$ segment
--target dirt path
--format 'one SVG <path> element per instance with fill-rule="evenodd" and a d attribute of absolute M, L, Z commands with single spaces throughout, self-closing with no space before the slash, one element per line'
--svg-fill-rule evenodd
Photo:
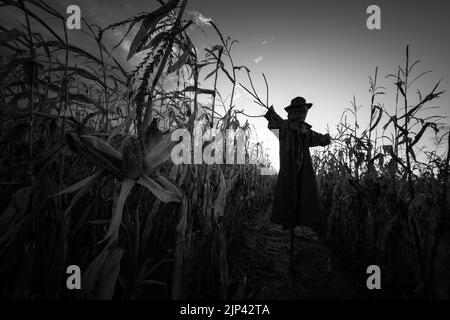
<path fill-rule="evenodd" d="M 247 288 L 247 297 L 251 299 L 353 299 L 362 298 L 356 285 L 357 281 L 349 277 L 344 271 L 342 263 L 330 252 L 325 243 L 312 229 L 305 227 L 297 227 L 295 233 L 294 271 L 289 271 L 290 230 L 285 230 L 269 221 L 270 207 L 264 212 L 247 220 L 244 224 L 241 243 L 233 258 L 236 264 L 246 276 L 248 281 Z"/>

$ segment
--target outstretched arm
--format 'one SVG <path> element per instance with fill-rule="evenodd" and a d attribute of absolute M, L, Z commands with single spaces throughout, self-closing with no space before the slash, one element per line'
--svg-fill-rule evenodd
<path fill-rule="evenodd" d="M 328 133 L 324 135 L 316 132 L 312 130 L 311 129 L 309 133 L 308 146 L 310 147 L 321 146 L 325 146 L 331 143 L 331 139 L 329 134 Z"/>
<path fill-rule="evenodd" d="M 273 107 L 272 105 L 268 110 L 264 116 L 268 121 L 268 128 L 271 129 L 280 129 L 283 125 L 284 121 L 276 112 Z"/>

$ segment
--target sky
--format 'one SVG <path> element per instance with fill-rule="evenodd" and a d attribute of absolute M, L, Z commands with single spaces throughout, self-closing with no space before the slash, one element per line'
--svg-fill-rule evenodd
<path fill-rule="evenodd" d="M 422 111 L 421 116 L 435 115 L 450 116 L 450 44 L 448 40 L 450 1 L 346 1 L 317 0 L 313 1 L 209 0 L 190 0 L 187 5 L 185 18 L 190 18 L 203 27 L 204 33 L 197 28 L 189 28 L 189 34 L 199 51 L 218 43 L 217 35 L 205 21 L 212 20 L 225 36 L 238 41 L 231 50 L 235 65 L 244 65 L 249 68 L 259 95 L 265 99 L 265 88 L 262 73 L 266 76 L 269 87 L 269 102 L 283 118 L 288 117 L 284 109 L 294 97 L 301 96 L 313 104 L 306 120 L 316 132 L 325 133 L 328 126 L 334 132 L 344 110 L 349 107 L 354 95 L 358 105 L 362 105 L 358 115 L 361 132 L 369 122 L 369 80 L 378 65 L 379 85 L 386 87 L 386 94 L 377 100 L 392 114 L 395 109 L 394 80 L 385 76 L 397 72 L 398 65 L 404 65 L 406 44 L 410 46 L 410 61 L 421 60 L 413 71 L 413 76 L 428 70 L 433 70 L 410 87 L 410 105 L 418 102 L 417 88 L 426 95 L 441 78 L 440 90 L 447 90 L 440 99 L 432 102 L 429 107 L 440 106 L 440 108 Z M 119 21 L 145 11 L 150 12 L 159 7 L 157 0 L 66 0 L 45 2 L 64 14 L 67 5 L 76 4 L 80 6 L 82 15 L 103 26 Z M 248 121 L 254 125 L 258 137 L 268 149 L 271 160 L 275 168 L 279 167 L 277 138 L 267 129 L 267 121 L 263 118 L 252 118 Z M 265 109 L 253 103 L 243 89 L 236 91 L 235 106 L 252 115 L 263 115 Z M 377 4 L 381 11 L 381 30 L 369 30 L 365 23 L 369 16 L 366 12 L 367 6 Z M 96 50 L 95 44 L 86 40 L 84 34 L 72 29 L 68 34 L 71 41 L 92 52 Z M 124 58 L 131 42 L 131 36 L 114 54 L 130 70 L 139 60 L 137 56 L 126 63 Z M 3 26 L 12 26 L 19 17 L 6 7 L 0 14 Z M 223 97 L 231 95 L 231 87 L 224 75 L 219 74 L 218 89 Z M 122 28 L 105 35 L 105 40 L 114 46 L 126 29 Z M 433 150 L 433 134 L 429 130 L 424 139 L 424 146 Z M 238 74 L 238 81 L 248 86 L 247 74 L 243 71 Z M 449 119 L 444 119 L 446 127 L 438 134 L 448 131 Z M 212 88 L 211 82 L 201 82 L 202 87 Z M 353 122 L 352 116 L 348 113 L 348 121 Z M 61 25 L 57 29 L 62 36 Z M 49 24 L 58 22 L 48 19 Z M 389 144 L 385 140 L 379 143 Z"/>

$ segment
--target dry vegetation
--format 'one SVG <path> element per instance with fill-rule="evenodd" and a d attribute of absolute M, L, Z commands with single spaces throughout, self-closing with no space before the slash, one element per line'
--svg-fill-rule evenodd
<path fill-rule="evenodd" d="M 16 7 L 26 18 L 26 25 L 8 30 L 1 25 L 0 95 L 0 169 L 2 173 L 0 183 L 0 296 L 5 299 L 65 298 L 127 299 L 142 298 L 245 298 L 246 278 L 227 256 L 238 242 L 243 219 L 261 210 L 270 202 L 276 177 L 259 175 L 259 166 L 267 165 L 267 157 L 260 144 L 246 143 L 246 154 L 257 148 L 257 164 L 228 165 L 174 165 L 169 158 L 174 143 L 170 138 L 173 129 L 185 128 L 192 132 L 195 120 L 205 120 L 204 130 L 213 126 L 221 130 L 241 128 L 250 136 L 251 126 L 238 121 L 239 112 L 233 102 L 238 74 L 249 69 L 234 64 L 231 52 L 234 41 L 224 37 L 212 22 L 219 43 L 206 49 L 202 60 L 185 30 L 193 23 L 182 19 L 187 1 L 169 0 L 158 9 L 102 28 L 83 20 L 83 31 L 90 35 L 99 51 L 88 53 L 67 40 L 64 17 L 40 0 L 19 1 L 2 0 L 3 4 Z M 374 130 L 381 127 L 381 117 L 389 112 L 375 101 L 381 89 L 377 84 L 377 73 L 370 83 L 372 92 L 370 127 L 359 135 L 356 119 L 358 108 L 354 103 L 355 126 L 341 122 L 335 148 L 322 151 L 314 157 L 322 197 L 329 212 L 328 238 L 346 243 L 353 253 L 380 265 L 389 278 L 385 281 L 398 295 L 448 298 L 449 272 L 448 156 L 440 158 L 435 151 L 428 154 L 428 164 L 417 161 L 414 149 L 426 128 L 437 130 L 437 118 L 421 119 L 417 112 L 442 93 L 435 88 L 411 107 L 407 87 L 415 80 L 411 74 L 414 66 L 407 55 L 406 65 L 394 76 L 399 94 L 397 103 L 404 102 L 404 108 L 396 111 L 382 128 L 395 127 L 390 145 L 377 145 Z M 140 24 L 139 30 L 132 40 L 128 58 L 143 52 L 142 62 L 127 73 L 102 42 L 104 34 L 116 28 L 130 29 Z M 80 265 L 83 276 L 83 290 L 75 292 L 66 289 L 66 267 L 72 264 Z M 226 106 L 216 87 L 219 72 L 232 84 L 229 102 Z M 65 34 L 61 37 L 40 18 L 40 11 L 59 19 Z M 176 90 L 168 90 L 162 85 L 164 78 L 174 75 L 177 80 Z M 215 77 L 213 89 L 202 88 L 198 83 L 209 77 Z M 214 96 L 212 106 L 199 104 L 198 95 Z M 45 36 L 33 31 L 34 24 L 46 29 Z"/>
<path fill-rule="evenodd" d="M 407 45 L 405 64 L 399 67 L 397 74 L 389 74 L 386 78 L 393 78 L 397 93 L 392 110 L 377 102 L 377 96 L 385 94 L 384 87 L 378 86 L 378 67 L 373 78 L 369 76 L 369 90 L 371 94 L 369 126 L 360 133 L 358 122 L 358 110 L 363 106 L 358 106 L 354 98 L 350 107 L 346 109 L 337 128 L 338 132 L 334 142 L 337 147 L 332 150 L 317 151 L 314 156 L 314 164 L 318 174 L 320 189 L 329 216 L 327 234 L 328 240 L 338 240 L 344 243 L 351 256 L 359 258 L 363 266 L 375 264 L 380 266 L 383 274 L 384 289 L 390 290 L 395 296 L 414 298 L 422 297 L 447 299 L 449 294 L 449 219 L 450 195 L 448 190 L 449 170 L 449 145 L 446 149 L 446 154 L 439 156 L 437 151 L 447 135 L 448 145 L 448 132 L 439 135 L 439 128 L 446 128 L 440 122 L 444 117 L 438 115 L 423 117 L 420 113 L 444 92 L 438 90 L 439 82 L 425 96 L 417 89 L 418 99 L 413 103 L 409 93 L 411 85 L 429 71 L 413 74 L 419 61 L 411 62 Z M 434 130 L 436 141 L 435 151 L 428 151 L 417 147 L 426 129 Z M 348 124 L 347 113 L 352 115 L 354 122 Z M 426 162 L 420 160 L 420 152 Z"/>

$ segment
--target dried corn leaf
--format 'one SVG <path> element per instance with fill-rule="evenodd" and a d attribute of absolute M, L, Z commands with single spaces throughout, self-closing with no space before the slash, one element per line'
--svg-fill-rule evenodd
<path fill-rule="evenodd" d="M 123 254 L 123 250 L 119 248 L 112 249 L 107 249 L 103 250 L 89 266 L 82 277 L 82 289 L 81 293 L 83 298 L 87 299 L 108 300 L 112 299 L 120 270 L 120 262 Z"/>
<path fill-rule="evenodd" d="M 169 202 L 180 202 L 180 195 L 172 191 L 170 191 L 166 189 L 158 183 L 149 177 L 147 176 L 141 176 L 136 182 L 145 187 L 154 195 L 160 200 L 166 203 Z"/>

